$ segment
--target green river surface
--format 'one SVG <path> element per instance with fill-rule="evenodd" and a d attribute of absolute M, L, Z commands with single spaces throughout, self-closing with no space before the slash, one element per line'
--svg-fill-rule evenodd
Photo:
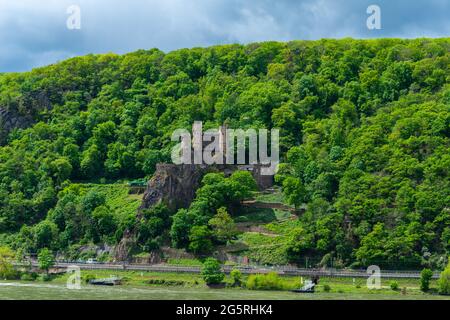
<path fill-rule="evenodd" d="M 296 293 L 275 291 L 254 291 L 238 289 L 218 289 L 196 288 L 160 287 L 146 287 L 116 286 L 112 287 L 94 286 L 85 285 L 80 290 L 68 290 L 64 284 L 56 284 L 40 282 L 22 282 L 0 281 L 0 300 L 207 300 L 222 300 L 229 299 L 244 300 L 248 299 L 257 300 L 265 299 L 270 300 L 317 299 L 336 299 L 340 300 L 355 299 L 448 299 L 448 297 L 425 295 L 415 295 L 403 296 L 399 294 L 369 294 L 329 293 L 300 294 Z"/>

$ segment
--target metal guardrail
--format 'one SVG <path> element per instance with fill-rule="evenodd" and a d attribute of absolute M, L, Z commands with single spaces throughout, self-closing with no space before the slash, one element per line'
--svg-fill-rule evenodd
<path fill-rule="evenodd" d="M 288 266 L 270 267 L 248 266 L 223 266 L 223 271 L 228 274 L 233 269 L 238 269 L 244 274 L 257 274 L 275 272 L 280 275 L 301 276 L 341 277 L 366 278 L 371 275 L 364 270 L 336 269 L 315 269 L 297 268 Z M 137 271 L 160 272 L 172 272 L 197 273 L 201 273 L 201 266 L 183 266 L 161 265 L 122 264 L 118 263 L 98 263 L 62 262 L 57 262 L 54 267 L 61 268 L 65 268 L 71 265 L 78 265 L 81 269 L 92 270 L 124 270 Z M 382 278 L 404 278 L 419 279 L 421 271 L 381 270 L 380 274 Z M 436 270 L 433 274 L 433 279 L 438 279 L 441 273 Z M 37 266 L 37 263 L 33 263 L 33 266 Z"/>

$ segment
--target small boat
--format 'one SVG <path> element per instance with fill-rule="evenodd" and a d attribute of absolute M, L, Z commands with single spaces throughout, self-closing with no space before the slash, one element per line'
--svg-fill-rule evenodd
<path fill-rule="evenodd" d="M 94 285 L 112 286 L 121 284 L 121 278 L 113 277 L 109 278 L 99 279 L 93 279 L 89 280 L 89 284 Z"/>

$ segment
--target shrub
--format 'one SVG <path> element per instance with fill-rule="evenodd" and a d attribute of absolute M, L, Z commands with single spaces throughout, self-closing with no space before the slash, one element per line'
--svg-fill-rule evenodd
<path fill-rule="evenodd" d="M 276 273 L 272 272 L 264 275 L 258 274 L 260 275 L 250 275 L 248 278 L 246 283 L 246 287 L 251 290 L 282 290 L 284 289 L 284 285 L 281 279 Z"/>
<path fill-rule="evenodd" d="M 324 292 L 330 292 L 331 291 L 331 287 L 329 285 L 325 284 L 323 287 Z"/>
<path fill-rule="evenodd" d="M 84 279 L 85 283 L 89 283 L 90 280 L 95 280 L 96 278 L 96 276 L 91 274 L 87 274 L 83 276 L 83 281 Z"/>
<path fill-rule="evenodd" d="M 242 275 L 241 271 L 237 269 L 234 269 L 230 271 L 230 276 L 233 282 L 233 286 L 240 286 L 242 281 Z"/>
<path fill-rule="evenodd" d="M 47 274 L 43 274 L 39 276 L 39 279 L 42 281 L 47 282 L 52 280 L 54 278 L 51 275 Z"/>
<path fill-rule="evenodd" d="M 226 208 L 222 207 L 217 210 L 217 214 L 209 220 L 208 224 L 210 225 L 213 230 L 213 234 L 216 239 L 221 243 L 225 243 L 230 240 L 232 240 L 238 233 L 238 231 L 234 222 L 234 221 L 228 213 Z"/>
<path fill-rule="evenodd" d="M 221 266 L 218 260 L 217 260 L 213 258 L 207 258 L 204 262 L 202 268 L 201 274 L 203 278 L 207 285 L 216 284 L 217 284 L 221 283 L 225 276 L 223 272 L 221 270 Z"/>
<path fill-rule="evenodd" d="M 12 262 L 14 258 L 15 254 L 12 250 L 7 247 L 2 246 L 1 248 L 0 246 L 0 278 L 4 279 L 8 279 L 13 278 L 15 273 L 14 268 Z"/>
<path fill-rule="evenodd" d="M 429 291 L 430 287 L 430 282 L 432 278 L 433 274 L 433 272 L 429 269 L 423 269 L 421 273 L 420 283 L 420 287 L 421 291 L 425 292 Z"/>
<path fill-rule="evenodd" d="M 44 248 L 40 250 L 38 254 L 38 259 L 39 267 L 42 271 L 43 270 L 48 274 L 50 268 L 53 267 L 54 263 L 54 257 L 52 252 L 47 248 Z"/>
<path fill-rule="evenodd" d="M 393 291 L 397 291 L 399 289 L 399 285 L 397 281 L 391 281 L 390 283 L 390 287 Z"/>
<path fill-rule="evenodd" d="M 438 290 L 439 294 L 446 295 L 450 295 L 450 261 L 448 265 L 445 269 L 441 274 L 440 277 L 438 284 Z"/>
<path fill-rule="evenodd" d="M 189 235 L 189 240 L 190 242 L 188 247 L 190 251 L 191 251 L 195 254 L 203 254 L 211 252 L 213 248 L 213 245 L 211 239 L 212 234 L 211 233 L 207 226 L 195 226 L 191 228 Z"/>
<path fill-rule="evenodd" d="M 188 266 L 198 266 L 202 265 L 202 262 L 200 260 L 196 259 L 183 258 L 177 259 L 173 258 L 169 258 L 167 262 L 167 264 L 171 265 Z"/>
<path fill-rule="evenodd" d="M 104 252 L 98 256 L 97 259 L 98 262 L 107 262 L 111 261 L 111 257 L 109 253 L 108 252 Z"/>
<path fill-rule="evenodd" d="M 156 279 L 151 279 L 147 281 L 147 284 L 157 285 L 174 286 L 183 286 L 187 283 L 185 281 L 179 280 L 174 280 Z"/>
<path fill-rule="evenodd" d="M 37 279 L 38 275 L 37 273 L 33 272 L 31 273 L 23 273 L 20 278 L 23 281 L 35 281 Z"/>

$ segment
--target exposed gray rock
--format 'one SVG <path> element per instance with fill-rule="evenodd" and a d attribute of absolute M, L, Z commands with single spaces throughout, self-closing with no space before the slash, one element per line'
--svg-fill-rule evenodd
<path fill-rule="evenodd" d="M 161 202 L 163 202 L 171 210 L 188 207 L 194 198 L 196 190 L 199 188 L 202 178 L 207 173 L 217 171 L 217 168 L 211 166 L 199 165 L 189 165 L 185 164 L 181 165 L 165 164 L 158 164 L 155 174 L 149 182 L 142 201 L 141 209 L 149 208 Z"/>
<path fill-rule="evenodd" d="M 149 208 L 161 202 L 165 204 L 172 210 L 176 210 L 180 208 L 187 208 L 195 197 L 195 191 L 199 188 L 204 175 L 211 172 L 224 172 L 227 177 L 237 170 L 245 170 L 250 171 L 255 179 L 260 190 L 273 186 L 273 176 L 261 176 L 260 171 L 261 167 L 256 165 L 194 165 L 184 164 L 180 165 L 170 164 L 158 164 L 154 175 L 148 184 L 147 189 L 144 194 L 143 201 L 140 209 Z"/>
<path fill-rule="evenodd" d="M 4 143 L 8 135 L 13 129 L 18 128 L 25 128 L 31 124 L 31 120 L 21 116 L 17 115 L 9 111 L 4 108 L 0 107 L 0 144 Z"/>
<path fill-rule="evenodd" d="M 261 190 L 265 189 L 273 185 L 273 176 L 261 176 L 261 166 L 255 165 L 204 165 L 184 164 L 180 165 L 170 164 L 158 164 L 155 172 L 148 184 L 139 210 L 150 208 L 155 205 L 163 202 L 171 211 L 175 211 L 181 208 L 188 208 L 195 197 L 197 189 L 198 189 L 205 174 L 212 172 L 223 172 L 227 177 L 237 170 L 246 170 L 251 172 Z M 120 261 L 128 260 L 135 245 L 135 230 L 128 230 L 120 243 L 116 246 L 114 254 L 115 260 Z"/>

